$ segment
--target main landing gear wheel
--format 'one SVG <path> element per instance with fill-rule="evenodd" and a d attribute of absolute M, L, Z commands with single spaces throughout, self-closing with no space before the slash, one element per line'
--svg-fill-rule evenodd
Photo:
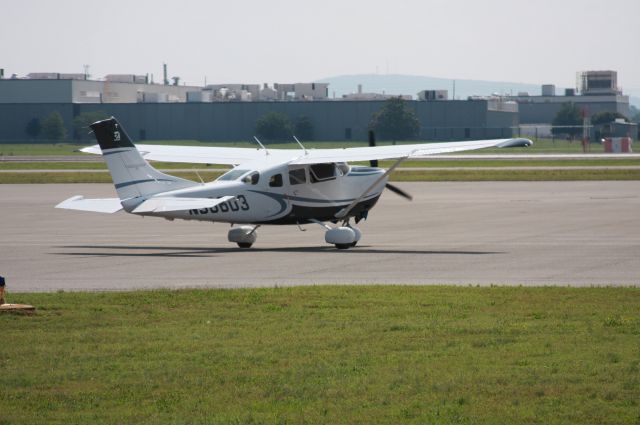
<path fill-rule="evenodd" d="M 361 238 L 362 234 L 362 232 L 356 227 L 349 226 L 355 233 L 356 234 L 356 238 L 354 242 L 351 245 L 351 247 L 355 247 Z"/>
<path fill-rule="evenodd" d="M 250 248 L 255 242 L 257 238 L 256 230 L 258 226 L 238 226 L 240 227 L 235 227 L 229 230 L 228 235 L 228 241 L 235 243 L 241 248 L 246 249 Z"/>
<path fill-rule="evenodd" d="M 335 245 L 337 249 L 344 250 L 353 247 L 357 244 L 361 237 L 361 233 L 358 228 L 352 227 L 348 225 L 330 229 L 325 233 L 325 240 L 327 243 Z"/>

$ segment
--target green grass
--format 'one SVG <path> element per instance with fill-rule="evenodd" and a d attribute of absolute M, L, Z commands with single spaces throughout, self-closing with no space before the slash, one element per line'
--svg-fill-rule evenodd
<path fill-rule="evenodd" d="M 49 172 L 25 173 L 17 171 L 13 172 L 4 172 L 0 173 L 0 184 L 33 184 L 56 183 L 112 183 L 111 175 L 105 170 L 101 171 L 96 170 L 95 172 Z M 170 173 L 172 175 L 195 181 L 200 181 L 199 175 L 205 182 L 212 181 L 221 175 L 224 171 L 210 171 L 186 172 L 181 171 Z"/>
<path fill-rule="evenodd" d="M 105 162 L 57 162 L 53 161 L 51 162 L 0 162 L 0 170 L 88 170 L 108 170 Z M 213 164 L 215 165 L 179 163 L 159 162 L 152 162 L 153 167 L 161 170 L 170 169 L 187 169 L 192 168 L 200 170 L 215 169 L 227 169 L 231 166 Z M 637 162 L 640 166 L 640 161 Z"/>
<path fill-rule="evenodd" d="M 466 170 L 395 170 L 390 177 L 391 181 L 437 182 L 442 181 L 575 181 L 598 180 L 640 180 L 640 169 L 598 169 L 594 170 L 584 169 L 569 169 L 544 170 L 484 170 L 480 169 Z M 43 172 L 25 173 L 17 171 L 13 172 L 9 171 L 0 173 L 0 184 L 28 184 L 57 183 L 112 183 L 111 177 L 106 170 L 96 172 Z M 179 171 L 170 174 L 195 181 L 200 181 L 198 175 L 206 182 L 214 180 L 224 171 L 204 171 L 192 172 Z"/>
<path fill-rule="evenodd" d="M 582 181 L 599 180 L 603 181 L 612 180 L 640 180 L 640 169 L 623 170 L 617 169 L 598 169 L 594 170 L 584 169 L 574 170 L 570 169 L 539 170 L 442 170 L 394 171 L 390 177 L 390 181 L 411 181 L 415 182 L 422 181 L 428 182 L 449 181 Z"/>
<path fill-rule="evenodd" d="M 268 423 L 351 424 L 355 423 L 522 424 L 628 424 L 640 422 L 640 289 L 632 288 L 418 287 L 307 287 L 301 288 L 93 293 L 9 294 L 10 301 L 37 305 L 36 316 L 0 315 L 2 338 L 0 346 L 0 423 L 220 423 L 249 424 Z"/>
<path fill-rule="evenodd" d="M 36 143 L 32 144 L 26 143 L 17 143 L 15 144 L 0 144 L 0 156 L 32 156 L 55 155 L 87 155 L 79 151 L 79 149 L 88 145 L 70 144 L 40 144 Z"/>

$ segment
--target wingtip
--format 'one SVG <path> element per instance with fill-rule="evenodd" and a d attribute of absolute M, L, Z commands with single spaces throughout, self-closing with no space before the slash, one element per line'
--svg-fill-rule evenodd
<path fill-rule="evenodd" d="M 513 138 L 505 141 L 496 146 L 500 147 L 499 148 L 522 147 L 530 147 L 533 145 L 533 141 L 529 139 L 525 138 Z"/>

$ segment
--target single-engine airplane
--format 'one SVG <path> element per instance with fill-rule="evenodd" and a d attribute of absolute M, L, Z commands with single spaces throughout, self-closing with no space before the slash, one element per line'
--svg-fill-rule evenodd
<path fill-rule="evenodd" d="M 108 213 L 114 213 L 122 209 L 129 213 L 144 216 L 159 216 L 169 220 L 180 219 L 232 223 L 227 240 L 243 248 L 250 248 L 256 241 L 258 227 L 262 225 L 290 224 L 297 225 L 315 223 L 326 228 L 325 241 L 341 250 L 355 246 L 361 238 L 361 231 L 351 223 L 365 219 L 380 197 L 385 187 L 409 199 L 410 195 L 388 182 L 389 175 L 404 159 L 429 155 L 493 147 L 531 146 L 532 142 L 522 138 L 382 146 L 376 146 L 371 132 L 369 147 L 334 149 L 307 149 L 298 141 L 300 149 L 266 149 L 257 139 L 260 149 L 243 148 L 170 146 L 134 144 L 118 121 L 113 117 L 90 125 L 99 144 L 81 150 L 89 153 L 102 154 L 112 177 L 118 197 L 106 199 L 86 199 L 82 196 L 74 196 L 58 204 L 57 208 Z M 150 165 L 147 160 L 174 162 L 233 165 L 232 169 L 210 183 L 192 181 L 162 173 Z M 377 160 L 396 159 L 389 169 L 378 168 Z M 352 161 L 370 161 L 371 166 L 349 166 Z"/>

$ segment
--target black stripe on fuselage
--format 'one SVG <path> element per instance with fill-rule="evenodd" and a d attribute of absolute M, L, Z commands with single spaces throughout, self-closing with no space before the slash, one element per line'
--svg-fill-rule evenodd
<path fill-rule="evenodd" d="M 323 221 L 336 221 L 335 214 L 346 206 L 329 206 L 325 207 L 305 206 L 296 204 L 292 204 L 291 212 L 285 216 L 275 220 L 254 223 L 258 224 L 287 225 L 294 224 L 306 224 L 311 222 L 311 220 Z M 371 209 L 378 202 L 380 195 L 375 197 L 358 203 L 349 213 L 350 217 L 358 216 L 362 213 Z"/>

